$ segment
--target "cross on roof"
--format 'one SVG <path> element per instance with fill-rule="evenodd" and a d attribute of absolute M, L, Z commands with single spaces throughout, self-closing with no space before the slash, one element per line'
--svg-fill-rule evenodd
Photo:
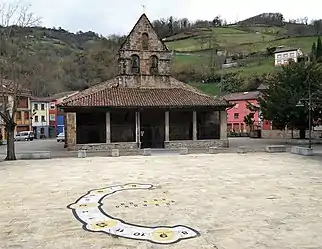
<path fill-rule="evenodd" d="M 145 13 L 146 7 L 146 5 L 141 5 L 143 9 L 143 13 Z"/>

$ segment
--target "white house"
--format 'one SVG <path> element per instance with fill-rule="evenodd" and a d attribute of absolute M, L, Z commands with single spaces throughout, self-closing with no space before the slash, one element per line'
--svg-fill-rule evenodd
<path fill-rule="evenodd" d="M 275 66 L 279 66 L 284 65 L 288 63 L 290 59 L 294 61 L 294 62 L 298 62 L 298 58 L 302 56 L 303 56 L 303 52 L 298 48 L 282 47 L 278 47 L 275 51 L 274 53 L 275 57 Z"/>
<path fill-rule="evenodd" d="M 48 138 L 50 133 L 49 128 L 49 107 L 50 99 L 46 98 L 40 98 L 34 97 L 31 99 L 32 115 L 32 124 L 33 130 L 36 136 L 36 138 Z"/>

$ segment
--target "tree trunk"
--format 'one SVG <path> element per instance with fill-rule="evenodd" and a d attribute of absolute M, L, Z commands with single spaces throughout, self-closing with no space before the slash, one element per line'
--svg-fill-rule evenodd
<path fill-rule="evenodd" d="M 299 131 L 300 139 L 305 139 L 306 131 L 305 129 L 300 129 Z"/>
<path fill-rule="evenodd" d="M 15 125 L 13 124 L 7 124 L 6 127 L 7 145 L 7 155 L 5 160 L 16 160 L 15 152 L 14 135 L 14 131 Z"/>

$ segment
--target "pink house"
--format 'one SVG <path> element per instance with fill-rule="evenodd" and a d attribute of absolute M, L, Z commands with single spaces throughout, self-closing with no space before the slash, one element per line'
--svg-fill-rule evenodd
<path fill-rule="evenodd" d="M 223 98 L 231 103 L 235 104 L 235 106 L 227 110 L 227 115 L 228 115 L 227 119 L 228 131 L 243 132 L 247 132 L 251 129 L 244 123 L 244 117 L 251 113 L 253 117 L 255 129 L 267 130 L 271 130 L 271 121 L 261 120 L 260 114 L 258 111 L 252 112 L 247 108 L 249 102 L 250 103 L 257 107 L 259 106 L 258 99 L 261 91 L 253 91 L 251 92 L 241 92 L 228 94 Z"/>

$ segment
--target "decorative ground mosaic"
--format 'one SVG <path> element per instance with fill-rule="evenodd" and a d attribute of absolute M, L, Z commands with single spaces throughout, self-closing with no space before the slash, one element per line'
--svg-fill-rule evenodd
<path fill-rule="evenodd" d="M 200 235 L 197 231 L 184 225 L 168 226 L 159 226 L 151 227 L 133 224 L 124 221 L 118 218 L 113 217 L 104 212 L 102 208 L 103 204 L 102 203 L 103 199 L 110 195 L 120 191 L 131 190 L 146 190 L 153 189 L 153 185 L 149 184 L 138 184 L 134 183 L 132 184 L 118 185 L 89 191 L 88 193 L 81 197 L 74 203 L 69 205 L 68 208 L 72 209 L 74 215 L 83 225 L 83 229 L 93 232 L 102 232 L 114 236 L 138 240 L 143 240 L 158 244 L 172 244 L 184 239 L 188 239 L 196 237 Z M 174 201 L 165 199 L 157 199 L 144 201 L 141 203 L 135 203 L 131 202 L 127 203 L 121 203 L 115 208 L 143 207 L 154 206 L 168 206 L 175 202 Z"/>

